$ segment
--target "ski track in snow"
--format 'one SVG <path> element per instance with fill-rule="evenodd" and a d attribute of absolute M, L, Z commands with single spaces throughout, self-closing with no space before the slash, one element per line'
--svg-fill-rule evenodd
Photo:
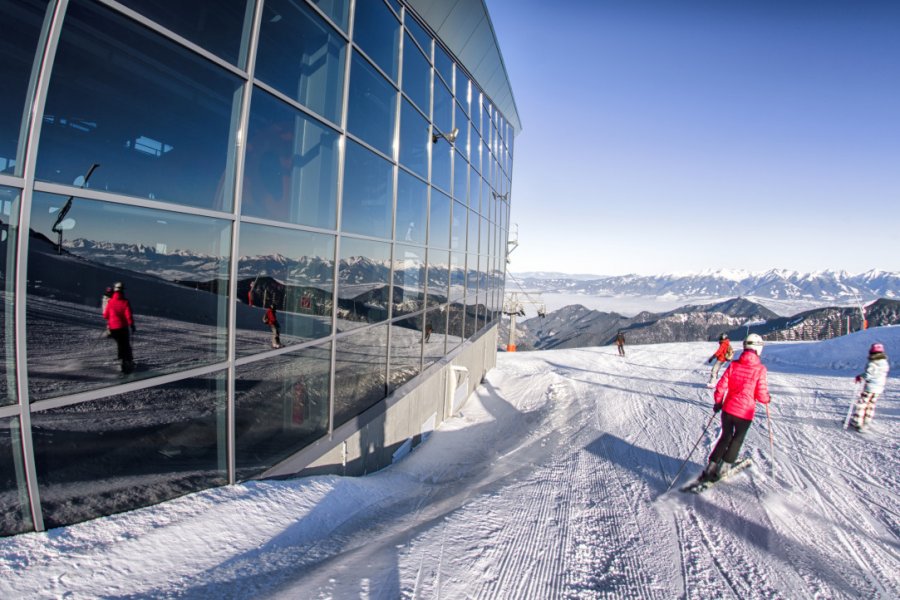
<path fill-rule="evenodd" d="M 890 379 L 871 430 L 863 434 L 841 429 L 853 392 L 852 373 L 832 371 L 769 370 L 773 401 L 768 419 L 761 406 L 741 452 L 755 462 L 749 469 L 699 495 L 679 493 L 678 488 L 697 475 L 719 433 L 716 417 L 670 492 L 666 490 L 712 414 L 712 391 L 707 388 L 709 343 L 628 347 L 624 360 L 610 347 L 499 355 L 498 364 L 461 410 L 401 462 L 366 478 L 319 477 L 283 482 L 261 482 L 203 492 L 154 507 L 49 532 L 0 540 L 0 565 L 16 574 L 0 581 L 0 597 L 371 598 L 585 599 L 604 598 L 900 598 L 900 462 L 896 379 Z M 156 553 L 163 559 L 143 567 L 144 557 Z"/>

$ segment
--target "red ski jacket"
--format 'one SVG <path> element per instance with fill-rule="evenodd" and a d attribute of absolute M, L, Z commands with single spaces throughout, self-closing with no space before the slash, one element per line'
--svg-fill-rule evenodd
<path fill-rule="evenodd" d="M 717 350 L 714 354 L 714 357 L 720 362 L 727 362 L 726 354 L 730 348 L 730 341 L 727 339 L 721 341 Z"/>
<path fill-rule="evenodd" d="M 122 293 L 117 291 L 113 295 L 109 300 L 103 312 L 103 316 L 107 321 L 110 330 L 121 329 L 133 325 L 133 317 L 129 301 L 122 296 Z"/>
<path fill-rule="evenodd" d="M 767 369 L 761 362 L 759 357 L 754 350 L 744 350 L 738 359 L 728 366 L 715 388 L 714 399 L 716 403 L 723 403 L 722 411 L 741 419 L 752 420 L 754 415 L 757 401 L 766 405 L 771 401 L 767 385 Z"/>

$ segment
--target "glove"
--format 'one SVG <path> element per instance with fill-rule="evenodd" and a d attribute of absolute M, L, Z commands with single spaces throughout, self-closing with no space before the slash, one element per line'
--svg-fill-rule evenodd
<path fill-rule="evenodd" d="M 713 361 L 715 357 L 710 357 L 707 361 L 708 364 L 712 364 Z"/>
<path fill-rule="evenodd" d="M 723 403 L 719 402 L 714 404 L 713 408 L 714 414 L 715 414 L 719 413 L 722 409 Z"/>
<path fill-rule="evenodd" d="M 856 384 L 857 383 L 859 383 L 862 381 L 862 377 L 861 375 L 857 375 L 855 379 Z"/>

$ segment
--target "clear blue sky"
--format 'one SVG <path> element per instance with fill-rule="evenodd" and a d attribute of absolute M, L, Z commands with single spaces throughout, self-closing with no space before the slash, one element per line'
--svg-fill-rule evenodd
<path fill-rule="evenodd" d="M 512 191 L 512 223 L 519 223 L 519 246 L 510 257 L 512 272 L 539 270 L 602 274 L 692 272 L 708 269 L 844 269 L 856 273 L 873 268 L 900 271 L 900 1 L 692 0 L 606 0 L 555 2 L 540 0 L 487 0 L 524 129 L 516 141 Z"/>

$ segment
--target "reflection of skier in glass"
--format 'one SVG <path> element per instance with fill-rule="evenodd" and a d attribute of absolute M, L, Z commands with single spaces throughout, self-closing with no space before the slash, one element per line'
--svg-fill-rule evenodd
<path fill-rule="evenodd" d="M 129 329 L 133 334 L 135 327 L 130 303 L 124 296 L 124 285 L 118 281 L 114 286 L 112 295 L 103 311 L 103 316 L 107 323 L 110 335 L 117 342 L 117 357 L 121 362 L 121 369 L 123 373 L 133 372 L 134 366 Z"/>
<path fill-rule="evenodd" d="M 430 341 L 430 338 L 433 331 L 433 327 L 430 323 L 426 325 L 425 331 L 425 335 L 424 340 L 426 343 Z"/>
<path fill-rule="evenodd" d="M 276 309 L 276 305 L 273 301 L 270 305 L 263 319 L 264 323 L 270 326 L 272 333 L 272 348 L 281 348 L 282 346 L 280 339 L 280 325 L 277 318 Z"/>

